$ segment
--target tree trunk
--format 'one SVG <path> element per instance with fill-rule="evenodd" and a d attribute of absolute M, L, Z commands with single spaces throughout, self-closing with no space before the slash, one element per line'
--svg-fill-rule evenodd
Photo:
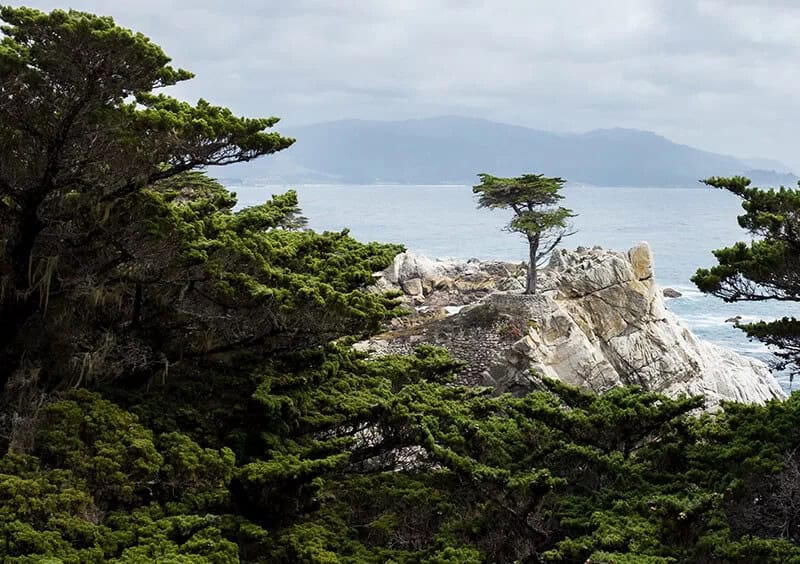
<path fill-rule="evenodd" d="M 4 385 L 7 378 L 18 366 L 20 360 L 16 352 L 12 351 L 11 347 L 23 326 L 38 309 L 39 300 L 30 294 L 30 269 L 34 260 L 33 253 L 40 234 L 46 225 L 39 219 L 39 208 L 53 188 L 52 181 L 46 177 L 36 188 L 29 191 L 19 215 L 16 237 L 9 242 L 6 251 L 7 260 L 10 265 L 10 282 L 0 302 L 0 385 Z"/>
<path fill-rule="evenodd" d="M 537 256 L 539 244 L 539 236 L 537 233 L 536 235 L 528 237 L 529 247 L 529 260 L 527 272 L 527 277 L 525 294 L 536 294 L 537 276 Z"/>

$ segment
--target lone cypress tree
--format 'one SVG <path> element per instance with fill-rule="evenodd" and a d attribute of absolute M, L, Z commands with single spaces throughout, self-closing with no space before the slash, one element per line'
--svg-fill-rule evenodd
<path fill-rule="evenodd" d="M 473 192 L 479 195 L 478 206 L 484 208 L 513 209 L 514 215 L 507 226 L 508 231 L 521 233 L 529 243 L 529 258 L 525 294 L 532 294 L 536 292 L 538 266 L 561 241 L 564 237 L 572 234 L 568 220 L 575 215 L 572 210 L 556 205 L 564 198 L 560 191 L 566 181 L 558 177 L 546 177 L 540 174 L 528 174 L 513 178 L 500 178 L 483 173 L 478 175 L 481 180 L 480 184 L 473 187 Z"/>

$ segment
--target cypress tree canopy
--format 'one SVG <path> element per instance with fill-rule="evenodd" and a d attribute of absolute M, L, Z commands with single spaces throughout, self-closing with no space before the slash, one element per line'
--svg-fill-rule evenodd
<path fill-rule="evenodd" d="M 245 161 L 289 147 L 293 141 L 269 130 L 278 118 L 245 119 L 201 99 L 195 106 L 155 92 L 192 76 L 170 66 L 168 57 L 145 37 L 116 26 L 111 19 L 74 11 L 40 12 L 32 9 L 4 7 L 0 13 L 4 23 L 0 62 L 0 382 L 29 379 L 32 374 L 52 387 L 128 377 L 149 379 L 157 369 L 166 373 L 180 363 L 215 354 L 291 348 L 297 344 L 318 345 L 333 337 L 374 327 L 391 306 L 380 297 L 351 293 L 398 250 L 394 247 L 362 246 L 343 234 L 318 235 L 299 231 L 297 197 L 291 192 L 238 214 L 231 211 L 236 201 L 225 189 L 192 169 Z"/>
<path fill-rule="evenodd" d="M 529 246 L 529 255 L 526 294 L 536 293 L 537 269 L 542 262 L 564 237 L 571 235 L 568 222 L 574 215 L 570 209 L 557 205 L 564 198 L 560 192 L 566 181 L 559 177 L 546 177 L 541 174 L 527 174 L 513 178 L 501 178 L 483 173 L 478 175 L 482 183 L 473 187 L 473 192 L 478 195 L 478 207 L 494 209 L 511 209 L 515 214 L 506 226 L 509 231 L 519 233 L 525 238 Z"/>
<path fill-rule="evenodd" d="M 726 190 L 740 197 L 745 213 L 738 217 L 739 225 L 751 235 L 752 240 L 714 251 L 718 264 L 710 269 L 698 269 L 692 280 L 701 290 L 731 302 L 761 301 L 800 302 L 800 189 L 783 188 L 766 190 L 750 186 L 750 180 L 743 177 L 722 178 L 714 177 L 703 181 L 707 185 Z M 792 378 L 800 368 L 800 320 L 787 316 L 780 319 L 738 325 L 747 334 L 777 348 L 781 368 L 790 367 Z"/>

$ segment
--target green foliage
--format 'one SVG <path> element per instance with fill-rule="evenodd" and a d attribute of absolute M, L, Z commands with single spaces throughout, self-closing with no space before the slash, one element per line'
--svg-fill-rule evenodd
<path fill-rule="evenodd" d="M 740 197 L 745 213 L 738 217 L 739 225 L 754 238 L 750 243 L 739 242 L 729 247 L 713 251 L 719 264 L 709 269 L 698 269 L 692 280 L 703 291 L 719 297 L 729 302 L 766 300 L 795 302 L 800 301 L 800 286 L 797 275 L 800 270 L 800 233 L 796 230 L 800 216 L 800 190 L 785 188 L 767 190 L 749 187 L 750 181 L 744 177 L 722 178 L 714 177 L 703 181 L 707 185 L 726 190 Z M 800 357 L 800 321 L 786 317 L 778 320 L 737 325 L 750 337 L 758 339 L 775 348 L 780 359 L 779 368 L 791 367 L 793 376 L 797 370 Z"/>
<path fill-rule="evenodd" d="M 126 371 L 148 372 L 159 363 L 165 371 L 174 358 L 131 332 L 144 317 L 159 317 L 155 324 L 171 327 L 181 317 L 185 325 L 192 325 L 191 312 L 182 312 L 164 320 L 158 305 L 148 303 L 147 289 L 158 292 L 168 279 L 175 288 L 160 301 L 168 300 L 193 280 L 192 274 L 176 279 L 175 272 L 186 272 L 190 249 L 203 235 L 180 214 L 178 205 L 166 206 L 152 186 L 198 167 L 242 162 L 289 147 L 294 141 L 269 130 L 278 118 L 240 118 L 201 99 L 195 106 L 153 92 L 192 77 L 189 72 L 169 66 L 169 58 L 144 36 L 116 26 L 112 19 L 74 11 L 43 12 L 6 6 L 1 8 L 0 75 L 0 306 L 0 383 L 37 373 L 49 379 L 45 358 L 57 366 L 71 366 L 75 382 L 98 377 L 113 378 Z M 273 224 L 296 225 L 290 202 L 281 200 L 273 208 Z M 193 210 L 209 219 L 215 210 L 230 210 L 231 197 L 209 202 L 202 193 L 197 196 L 211 208 Z M 103 319 L 84 320 L 74 313 L 84 307 L 82 300 L 105 307 Z M 161 215 L 160 232 L 145 227 Z M 242 215 L 240 221 L 265 214 L 261 211 Z M 124 348 L 138 363 L 125 362 Z M 183 181 L 188 185 L 197 184 L 197 175 Z M 279 207 L 286 212 L 283 218 L 277 217 Z"/>
<path fill-rule="evenodd" d="M 566 180 L 556 177 L 550 178 L 540 174 L 528 174 L 513 178 L 501 178 L 479 173 L 481 183 L 473 187 L 473 192 L 478 195 L 478 206 L 492 209 L 512 209 L 514 214 L 506 228 L 510 231 L 522 234 L 529 244 L 529 257 L 526 293 L 535 293 L 537 267 L 561 241 L 566 236 L 570 235 L 568 220 L 576 215 L 569 209 L 557 205 L 564 198 L 560 192 Z"/>
<path fill-rule="evenodd" d="M 12 540 L 4 555 L 55 555 L 77 561 L 164 559 L 171 561 L 367 562 L 598 561 L 608 558 L 632 562 L 747 561 L 799 558 L 800 550 L 783 536 L 782 523 L 759 517 L 752 501 L 757 498 L 768 516 L 792 510 L 791 490 L 763 487 L 793 469 L 787 462 L 799 446 L 800 395 L 762 407 L 730 404 L 722 415 L 697 417 L 698 397 L 673 400 L 635 389 L 618 389 L 599 397 L 546 380 L 549 391 L 516 398 L 450 385 L 456 364 L 438 349 L 422 348 L 414 355 L 368 360 L 343 346 L 286 357 L 261 374 L 253 391 L 253 410 L 239 422 L 246 437 L 236 458 L 228 449 L 203 448 L 179 430 L 156 435 L 146 426 L 159 426 L 157 410 L 146 409 L 154 394 L 138 395 L 140 419 L 94 393 L 74 391 L 43 409 L 33 455 L 7 455 L 0 465 L 4 534 Z M 192 419 L 168 419 L 191 428 Z M 17 491 L 36 492 L 36 497 L 20 496 Z M 139 449 L 131 461 L 130 445 Z"/>
<path fill-rule="evenodd" d="M 39 420 L 34 453 L 49 467 L 68 467 L 76 477 L 85 481 L 93 493 L 96 503 L 103 507 L 113 504 L 123 504 L 142 503 L 146 498 L 146 493 L 138 491 L 137 484 L 145 485 L 154 481 L 163 459 L 156 449 L 152 433 L 138 424 L 135 417 L 104 400 L 99 399 L 88 391 L 82 390 L 69 395 L 67 399 L 49 404 L 43 409 Z"/>
<path fill-rule="evenodd" d="M 238 545 L 224 538 L 223 529 L 230 535 L 221 515 L 206 513 L 227 505 L 234 458 L 229 450 L 203 449 L 186 437 L 175 432 L 156 437 L 139 424 L 136 417 L 94 393 L 80 389 L 47 406 L 42 412 L 33 456 L 8 454 L 0 460 L 0 496 L 3 508 L 0 514 L 0 525 L 5 542 L 0 551 L 4 559 L 30 557 L 39 561 L 45 557 L 56 557 L 66 562 L 137 562 L 158 560 L 178 562 L 238 562 Z"/>

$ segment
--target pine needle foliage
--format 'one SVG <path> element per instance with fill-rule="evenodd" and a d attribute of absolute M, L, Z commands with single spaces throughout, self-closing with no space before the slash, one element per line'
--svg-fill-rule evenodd
<path fill-rule="evenodd" d="M 793 303 L 800 302 L 800 190 L 793 188 L 765 189 L 750 187 L 750 180 L 743 177 L 722 178 L 713 177 L 703 181 L 707 185 L 728 191 L 741 198 L 744 214 L 738 217 L 739 224 L 751 237 L 750 242 L 737 242 L 733 246 L 713 251 L 718 264 L 709 269 L 699 269 L 692 279 L 700 290 L 729 302 L 768 301 Z M 776 366 L 782 369 L 789 368 L 792 379 L 800 368 L 800 320 L 787 316 L 777 320 L 736 324 L 750 337 L 760 340 L 775 349 L 781 361 Z"/>

